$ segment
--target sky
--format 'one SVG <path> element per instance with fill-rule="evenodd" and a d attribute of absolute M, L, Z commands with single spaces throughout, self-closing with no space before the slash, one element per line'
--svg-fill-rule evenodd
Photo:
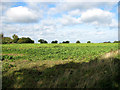
<path fill-rule="evenodd" d="M 111 0 L 107 1 L 103 0 L 100 1 L 92 0 L 89 2 L 86 0 L 77 1 L 75 0 L 70 0 L 56 1 L 50 0 L 45 2 L 41 0 L 37 0 L 33 2 L 32 0 L 10 1 L 9 0 L 5 1 L 1 0 L 3 1 L 0 4 L 0 13 L 1 21 L 0 25 L 1 31 L 6 37 L 12 37 L 13 34 L 17 34 L 20 38 L 23 37 L 29 37 L 35 41 L 37 44 L 39 39 L 44 39 L 48 41 L 49 43 L 54 40 L 58 40 L 60 42 L 68 40 L 72 43 L 74 43 L 78 40 L 83 43 L 85 43 L 88 41 L 90 41 L 94 43 L 98 43 L 108 41 L 114 42 L 112 41 L 118 40 L 118 1 L 116 0 Z"/>

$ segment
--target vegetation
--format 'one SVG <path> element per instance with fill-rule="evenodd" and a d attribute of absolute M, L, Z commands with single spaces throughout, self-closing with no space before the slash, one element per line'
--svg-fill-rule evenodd
<path fill-rule="evenodd" d="M 65 44 L 39 44 L 41 45 L 37 44 L 10 44 L 2 45 L 3 53 L 3 57 L 5 53 L 6 54 L 10 54 L 8 53 L 15 54 L 24 54 L 21 58 L 20 55 L 18 59 L 32 60 L 36 61 L 34 60 L 66 60 L 70 59 L 77 60 L 84 60 L 82 59 L 89 61 L 90 58 L 94 59 L 94 58 L 99 56 L 103 54 L 111 51 L 112 50 L 117 50 L 118 48 L 118 44 L 115 43 L 109 44 L 110 43 L 106 44 L 103 43 L 99 44 L 92 43 L 88 45 L 89 44 L 82 43 L 80 44 L 69 44 L 71 45 Z"/>
<path fill-rule="evenodd" d="M 12 43 L 12 39 L 9 37 L 3 37 L 2 40 L 2 44 L 8 44 Z"/>
<path fill-rule="evenodd" d="M 70 43 L 70 41 L 64 41 L 61 43 Z"/>
<path fill-rule="evenodd" d="M 58 41 L 56 40 L 54 41 L 50 42 L 52 43 L 58 43 Z"/>
<path fill-rule="evenodd" d="M 2 32 L 0 35 L 0 44 L 4 44 L 17 43 L 34 43 L 34 40 L 31 40 L 28 36 L 27 38 L 25 37 L 19 38 L 15 33 L 12 37 L 14 38 L 12 39 L 9 37 L 4 37 L 4 35 Z M 47 40 L 41 39 L 39 39 L 38 42 L 43 43 L 48 43 Z M 52 43 L 58 43 L 58 41 L 56 40 L 54 41 L 50 42 Z M 61 43 L 70 43 L 70 41 L 64 41 Z M 113 43 L 120 43 L 120 41 L 114 41 Z M 78 39 L 76 42 L 77 43 L 81 43 Z M 102 42 L 105 43 L 112 43 L 110 41 L 106 42 Z M 91 43 L 91 41 L 87 41 L 87 43 Z"/>
<path fill-rule="evenodd" d="M 33 39 L 32 41 L 28 36 L 28 38 L 22 37 L 23 38 L 18 38 L 20 39 L 16 42 L 19 43 L 34 43 Z"/>
<path fill-rule="evenodd" d="M 79 39 L 77 42 L 76 40 L 76 43 L 80 43 Z"/>
<path fill-rule="evenodd" d="M 39 39 L 41 40 L 38 40 L 38 42 L 43 43 L 49 43 L 45 40 L 43 39 Z"/>
<path fill-rule="evenodd" d="M 18 66 L 23 64 L 18 64 L 19 65 L 15 66 L 16 64 L 8 64 L 10 69 L 7 73 L 3 72 L 3 88 L 7 87 L 10 88 L 49 88 L 120 88 L 120 80 L 119 82 L 120 73 L 119 68 L 120 70 L 120 59 L 116 58 L 110 58 L 112 59 L 105 60 L 101 60 L 95 59 L 97 60 L 92 60 L 88 63 L 82 63 L 68 62 L 63 64 L 59 63 L 59 65 L 54 65 L 53 63 L 47 64 L 45 63 L 41 65 L 40 62 L 34 62 L 33 61 L 34 65 L 30 62 L 24 62 L 24 67 L 21 68 Z M 53 67 L 47 66 L 49 65 L 53 65 Z M 26 65 L 29 64 L 30 66 Z M 58 62 L 53 62 L 56 63 Z"/>
<path fill-rule="evenodd" d="M 91 43 L 91 41 L 86 42 L 88 43 L 74 44 L 67 44 L 71 42 L 69 41 L 64 41 L 60 44 L 59 45 L 57 40 L 50 42 L 55 44 L 45 44 L 49 42 L 45 41 L 47 40 L 41 39 L 37 41 L 43 44 L 29 44 L 29 43 L 33 43 L 35 42 L 28 37 L 25 37 L 19 38 L 15 33 L 12 40 L 10 37 L 4 37 L 4 35 L 0 33 L 0 39 L 2 39 L 2 44 L 4 45 L 0 45 L 2 48 L 2 54 L 0 54 L 0 56 L 2 64 L 2 82 L 3 88 L 119 88 L 120 90 L 120 59 L 117 55 L 116 50 L 118 50 L 118 45 L 119 41 L 114 41 L 112 44 L 110 41 L 102 43 Z M 112 52 L 115 54 L 110 54 L 107 52 Z M 80 41 L 76 41 L 76 43 L 80 43 Z M 9 44 L 11 43 L 18 43 L 16 44 Z M 107 55 L 105 54 L 108 53 Z"/>
<path fill-rule="evenodd" d="M 115 41 L 112 43 L 120 43 L 120 41 Z"/>
<path fill-rule="evenodd" d="M 112 43 L 109 41 L 107 42 L 102 42 L 105 43 Z"/>
<path fill-rule="evenodd" d="M 11 37 L 13 37 L 13 41 L 11 42 L 16 43 L 17 43 L 19 39 L 17 35 L 15 34 Z"/>
<path fill-rule="evenodd" d="M 2 34 L 0 34 L 0 44 L 4 44 L 17 43 L 33 43 L 35 42 L 28 37 L 27 38 L 25 37 L 19 38 L 15 33 L 12 37 L 14 38 L 12 39 L 9 37 L 4 37 L 4 35 Z"/>
<path fill-rule="evenodd" d="M 91 43 L 91 41 L 87 41 L 87 43 Z"/>
<path fill-rule="evenodd" d="M 85 44 L 81 43 L 83 44 L 6 44 L 2 45 L 3 53 L 2 59 L 3 67 L 2 66 L 3 74 L 3 79 L 2 77 L 3 83 L 3 88 L 36 88 L 64 88 L 64 87 L 69 88 L 73 87 L 78 88 L 120 88 L 120 80 L 119 82 L 120 73 L 119 68 L 120 70 L 120 61 L 119 57 L 116 56 L 109 58 L 104 59 L 100 57 L 106 53 L 111 51 L 115 51 L 119 48 L 117 43 L 105 43 L 107 44 L 102 43 L 94 44 L 96 43 Z"/>

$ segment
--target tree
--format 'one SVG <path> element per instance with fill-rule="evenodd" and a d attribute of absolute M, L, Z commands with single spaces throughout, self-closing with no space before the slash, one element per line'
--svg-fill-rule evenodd
<path fill-rule="evenodd" d="M 79 39 L 77 42 L 76 40 L 76 43 L 80 43 Z"/>
<path fill-rule="evenodd" d="M 111 43 L 109 40 L 108 43 Z"/>
<path fill-rule="evenodd" d="M 91 41 L 87 41 L 87 43 L 91 43 Z"/>
<path fill-rule="evenodd" d="M 113 43 L 118 43 L 118 41 L 114 41 Z"/>
<path fill-rule="evenodd" d="M 0 35 L 0 44 L 2 44 L 2 40 L 4 36 L 2 32 Z"/>
<path fill-rule="evenodd" d="M 0 35 L 0 44 L 8 44 L 12 43 L 12 39 L 9 37 L 4 37 L 4 34 L 2 32 Z"/>
<path fill-rule="evenodd" d="M 26 38 L 27 37 L 22 37 L 21 39 L 20 37 L 17 43 L 33 43 L 35 42 L 28 37 Z"/>
<path fill-rule="evenodd" d="M 9 37 L 3 37 L 2 40 L 2 44 L 8 44 L 12 43 L 12 39 Z"/>
<path fill-rule="evenodd" d="M 58 41 L 56 40 L 54 41 L 50 42 L 52 43 L 58 43 Z"/>
<path fill-rule="evenodd" d="M 70 41 L 64 41 L 61 43 L 70 43 Z"/>
<path fill-rule="evenodd" d="M 19 39 L 17 35 L 15 34 L 11 37 L 13 37 L 13 43 L 17 43 L 17 42 Z"/>
<path fill-rule="evenodd" d="M 4 36 L 2 32 L 0 35 L 0 38 L 3 38 Z"/>
<path fill-rule="evenodd" d="M 115 41 L 112 43 L 120 43 L 120 41 Z"/>
<path fill-rule="evenodd" d="M 39 39 L 41 40 L 38 40 L 38 42 L 43 43 L 49 43 L 45 40 L 43 39 Z"/>
<path fill-rule="evenodd" d="M 107 42 L 102 42 L 105 43 L 112 43 L 109 41 Z"/>
<path fill-rule="evenodd" d="M 48 43 L 45 39 L 44 43 Z"/>

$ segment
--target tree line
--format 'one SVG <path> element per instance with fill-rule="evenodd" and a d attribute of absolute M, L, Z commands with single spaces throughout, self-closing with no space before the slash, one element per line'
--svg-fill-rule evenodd
<path fill-rule="evenodd" d="M 4 37 L 4 36 L 3 32 L 1 35 L 0 33 L 0 41 L 1 39 L 0 44 L 4 44 L 17 43 L 21 44 L 22 43 L 34 43 L 34 39 L 33 41 L 32 39 L 28 37 L 24 37 L 20 38 L 15 34 L 11 37 L 13 38 L 8 37 Z M 38 42 L 42 43 L 40 44 L 45 43 L 49 43 L 47 41 L 43 39 L 39 39 Z M 63 43 L 70 43 L 70 41 L 62 41 L 64 42 L 60 42 Z M 58 41 L 56 40 L 54 41 L 50 42 L 52 43 L 58 43 Z M 120 43 L 120 41 L 114 41 L 113 43 Z M 77 43 L 81 43 L 78 39 L 76 42 Z M 105 43 L 112 43 L 110 41 L 106 42 L 102 42 Z M 91 41 L 87 41 L 87 43 L 91 43 Z"/>
<path fill-rule="evenodd" d="M 16 43 L 34 43 L 34 40 L 33 40 L 28 37 L 27 38 L 25 37 L 20 38 L 15 34 L 11 37 L 14 39 L 12 39 L 9 37 L 4 37 L 4 35 L 2 34 L 0 34 L 1 41 L 0 42 L 1 44 L 5 44 Z"/>

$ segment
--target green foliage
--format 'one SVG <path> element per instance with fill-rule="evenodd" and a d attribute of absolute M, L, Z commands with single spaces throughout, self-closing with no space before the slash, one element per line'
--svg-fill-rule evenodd
<path fill-rule="evenodd" d="M 3 37 L 2 40 L 2 44 L 8 44 L 12 43 L 12 39 L 9 37 Z"/>
<path fill-rule="evenodd" d="M 2 32 L 0 35 L 0 38 L 3 38 L 4 36 Z"/>
<path fill-rule="evenodd" d="M 120 43 L 120 41 L 115 41 L 112 43 Z"/>
<path fill-rule="evenodd" d="M 82 43 L 80 44 L 6 44 L 2 45 L 2 55 L 3 53 L 2 60 L 2 78 L 3 88 L 7 88 L 5 87 L 12 88 L 46 88 L 44 87 L 53 88 L 120 88 L 120 83 L 119 79 L 120 75 L 120 60 L 116 57 L 105 60 L 103 60 L 99 59 L 100 56 L 112 50 L 115 51 L 119 48 L 117 43 L 105 43 L 107 44 L 101 43 L 89 43 L 91 44 Z"/>
<path fill-rule="evenodd" d="M 2 62 L 4 60 L 8 60 L 13 59 L 13 56 L 5 55 L 2 56 Z"/>
<path fill-rule="evenodd" d="M 91 43 L 91 41 L 87 41 L 87 43 Z"/>
<path fill-rule="evenodd" d="M 54 41 L 50 42 L 52 43 L 58 43 L 58 41 L 56 40 Z"/>
<path fill-rule="evenodd" d="M 79 39 L 77 42 L 76 40 L 76 43 L 80 43 Z"/>
<path fill-rule="evenodd" d="M 28 37 L 27 38 L 23 37 L 19 39 L 17 43 L 33 43 L 35 42 Z"/>
<path fill-rule="evenodd" d="M 105 43 L 112 43 L 109 41 L 107 42 L 102 42 Z"/>
<path fill-rule="evenodd" d="M 43 43 L 49 43 L 45 40 L 43 39 L 39 39 L 41 40 L 38 40 L 38 42 Z"/>
<path fill-rule="evenodd" d="M 105 60 L 95 59 L 97 60 L 92 60 L 88 63 L 82 62 L 84 63 L 79 63 L 71 62 L 64 64 L 54 65 L 53 67 L 49 67 L 44 64 L 41 65 L 35 64 L 39 62 L 34 62 L 35 66 L 34 64 L 34 66 L 27 68 L 27 67 L 16 69 L 18 68 L 15 68 L 14 64 L 6 63 L 2 65 L 7 68 L 3 69 L 6 70 L 12 71 L 8 73 L 4 72 L 2 78 L 3 88 L 9 87 L 8 88 L 46 88 L 46 87 L 49 88 L 115 88 L 119 90 L 120 88 L 120 79 L 119 81 L 120 75 L 120 59 L 116 58 L 112 58 Z M 26 65 L 29 63 L 25 64 Z M 15 69 L 12 69 L 13 68 Z"/>
<path fill-rule="evenodd" d="M 76 60 L 87 60 L 89 61 L 92 57 L 93 59 L 99 56 L 112 50 L 117 50 L 118 48 L 118 44 L 116 43 L 110 43 L 106 44 L 102 43 L 98 44 L 100 43 L 92 43 L 88 44 L 83 43 L 79 44 L 40 44 L 42 45 L 36 44 L 18 44 L 2 45 L 3 53 L 4 54 L 8 53 L 17 54 L 24 54 L 26 55 L 22 56 L 25 60 L 29 60 L 29 59 L 37 61 L 35 60 L 65 60 L 69 59 Z"/>
<path fill-rule="evenodd" d="M 0 44 L 8 44 L 12 43 L 12 39 L 9 37 L 4 37 L 4 34 L 2 32 L 0 35 Z"/>
<path fill-rule="evenodd" d="M 4 35 L 2 34 L 0 34 L 0 43 L 4 44 L 17 43 L 33 43 L 35 42 L 28 37 L 26 38 L 27 37 L 18 38 L 18 37 L 15 33 L 12 37 L 14 38 L 12 39 L 9 37 L 4 37 Z M 1 41 L 1 39 L 2 39 L 2 40 Z"/>
<path fill-rule="evenodd" d="M 11 64 L 8 62 L 3 63 L 2 66 L 5 67 L 1 70 L 4 72 L 8 71 L 10 68 L 15 67 L 17 66 L 15 64 Z"/>
<path fill-rule="evenodd" d="M 15 34 L 11 37 L 13 37 L 13 41 L 11 42 L 16 43 L 17 43 L 17 42 L 19 39 L 17 35 Z"/>
<path fill-rule="evenodd" d="M 0 35 L 0 44 L 2 44 L 2 39 L 4 36 L 2 32 Z"/>
<path fill-rule="evenodd" d="M 61 43 L 70 43 L 70 41 L 64 41 Z"/>
<path fill-rule="evenodd" d="M 109 40 L 108 43 L 111 43 Z"/>

